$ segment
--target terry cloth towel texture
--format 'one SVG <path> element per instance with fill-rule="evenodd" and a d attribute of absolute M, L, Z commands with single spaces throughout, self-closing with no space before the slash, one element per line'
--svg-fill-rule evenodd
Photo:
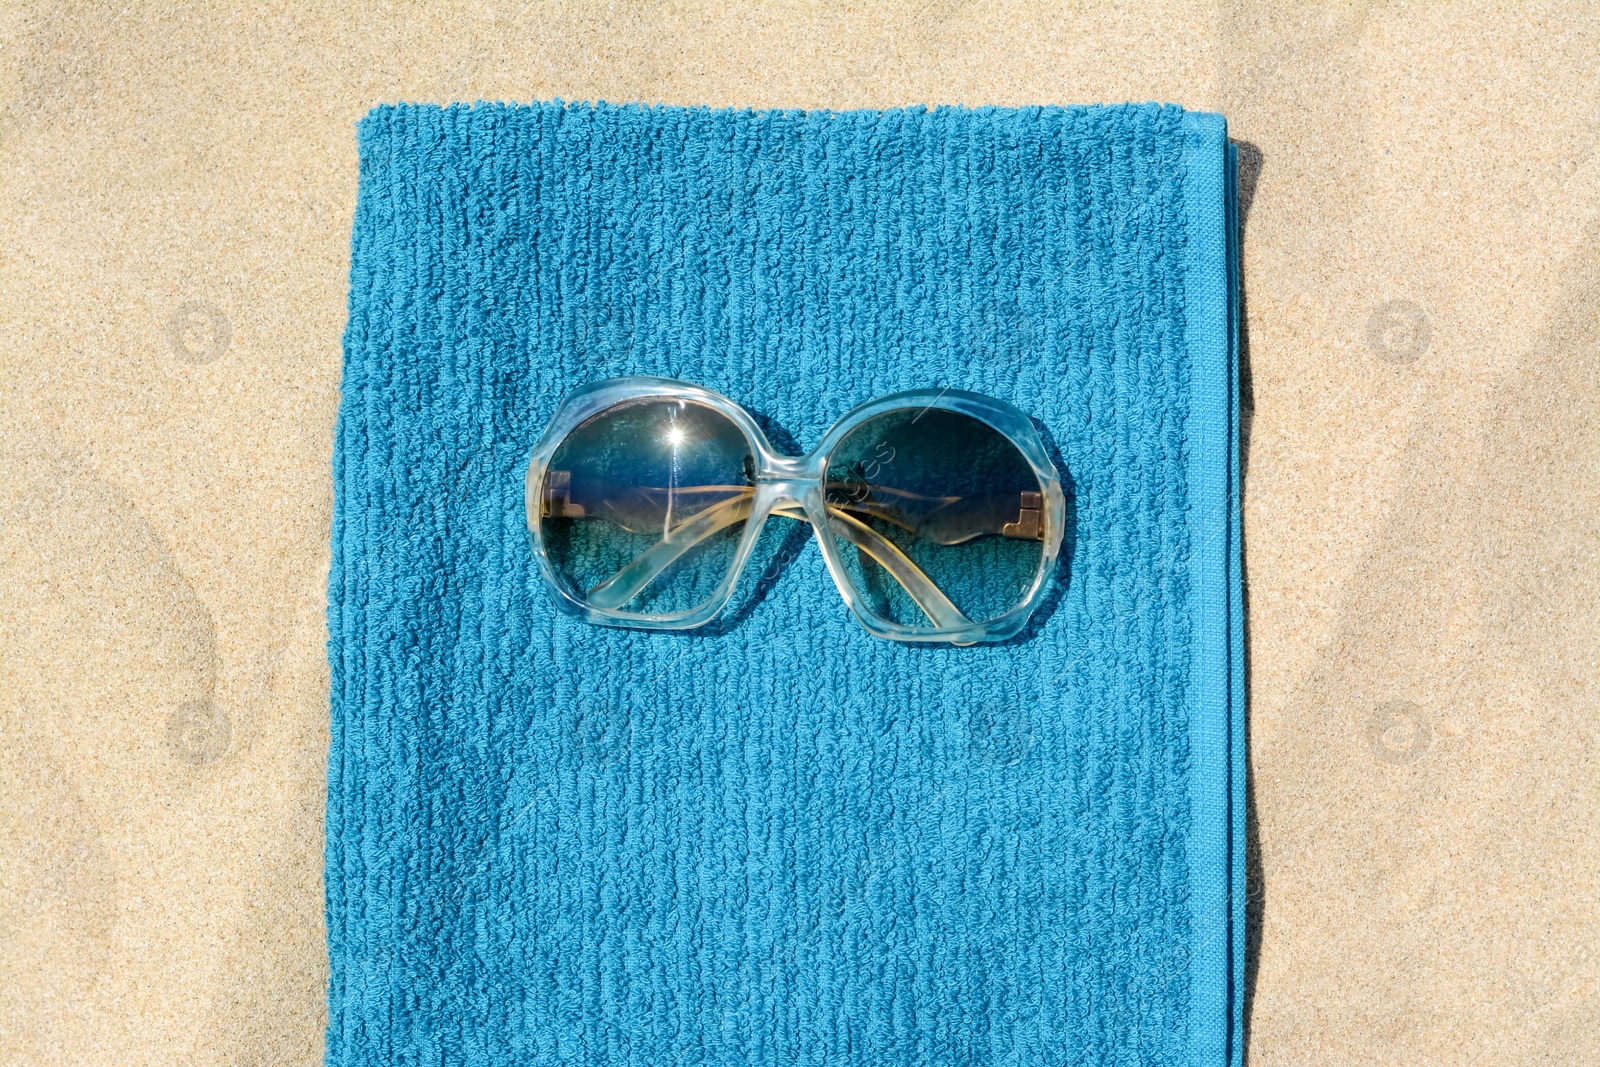
<path fill-rule="evenodd" d="M 1243 757 L 1231 166 L 1222 118 L 1155 106 L 813 113 L 554 105 L 382 106 L 359 123 L 360 176 L 337 444 L 329 617 L 333 696 L 325 874 L 331 971 L 327 1062 L 336 1065 L 1049 1065 L 1239 1063 L 1243 956 Z M 1074 496 L 1073 523 L 1051 596 L 1022 637 L 997 645 L 919 647 L 872 638 L 849 615 L 800 525 L 774 521 L 734 606 L 707 630 L 660 634 L 601 628 L 558 614 L 532 559 L 522 484 L 531 448 L 563 395 L 578 384 L 627 373 L 675 377 L 713 387 L 752 409 L 782 447 L 803 450 L 852 405 L 898 390 L 946 385 L 1002 397 L 1036 419 Z"/>

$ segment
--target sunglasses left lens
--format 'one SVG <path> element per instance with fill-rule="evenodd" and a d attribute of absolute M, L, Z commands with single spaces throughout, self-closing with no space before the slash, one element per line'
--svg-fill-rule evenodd
<path fill-rule="evenodd" d="M 592 608 L 629 614 L 676 615 L 696 609 L 711 599 L 731 568 L 753 501 L 755 473 L 753 450 L 744 432 L 728 417 L 703 403 L 673 398 L 646 398 L 619 404 L 584 421 L 561 442 L 547 466 L 540 489 L 540 534 L 550 563 L 571 592 Z"/>

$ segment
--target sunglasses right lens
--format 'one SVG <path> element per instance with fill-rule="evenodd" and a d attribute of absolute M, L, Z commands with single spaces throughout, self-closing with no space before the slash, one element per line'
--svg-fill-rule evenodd
<path fill-rule="evenodd" d="M 698 402 L 672 398 L 647 398 L 622 403 L 585 420 L 560 443 L 544 474 L 540 505 L 541 538 L 550 564 L 574 595 L 594 608 L 631 614 L 672 615 L 697 609 L 711 599 L 732 566 L 753 498 L 755 460 L 746 434 L 726 415 Z"/>
<path fill-rule="evenodd" d="M 984 421 L 959 412 L 931 407 L 895 410 L 875 416 L 849 432 L 829 455 L 826 495 L 831 530 L 852 585 L 870 610 L 886 621 L 906 626 L 943 628 L 992 620 L 1022 603 L 1041 569 L 1047 532 L 1043 488 L 1029 461 L 1010 439 Z"/>

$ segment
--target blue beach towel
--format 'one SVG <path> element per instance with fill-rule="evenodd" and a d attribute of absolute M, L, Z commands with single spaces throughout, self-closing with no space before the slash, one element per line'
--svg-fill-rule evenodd
<path fill-rule="evenodd" d="M 378 108 L 359 124 L 360 176 L 337 444 L 329 617 L 332 700 L 326 870 L 330 973 L 329 1065 L 963 1065 L 1238 1064 L 1243 964 L 1243 756 L 1231 159 L 1221 118 L 1152 106 L 812 113 L 551 105 Z M 700 632 L 644 633 L 594 627 L 557 613 L 532 560 L 522 494 L 529 451 L 563 395 L 578 384 L 627 373 L 671 376 L 712 387 L 753 410 L 778 444 L 800 452 L 854 404 L 898 390 L 946 385 L 1004 398 L 1037 420 L 1073 495 L 1073 524 L 1050 598 L 1021 637 L 996 645 L 915 647 L 870 637 L 849 615 L 799 524 L 774 523 L 728 614 Z"/>

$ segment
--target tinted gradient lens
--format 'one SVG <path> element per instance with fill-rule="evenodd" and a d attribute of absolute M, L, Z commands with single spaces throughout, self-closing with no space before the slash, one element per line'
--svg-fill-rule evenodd
<path fill-rule="evenodd" d="M 978 418 L 939 408 L 908 408 L 877 415 L 849 432 L 830 453 L 825 494 L 834 539 L 850 580 L 869 609 L 888 622 L 915 627 L 961 625 L 936 604 L 940 594 L 970 622 L 990 621 L 1023 602 L 1043 562 L 1046 512 L 1043 489 L 1028 460 L 1010 439 Z M 918 588 L 923 575 L 937 592 Z"/>
<path fill-rule="evenodd" d="M 705 405 L 686 400 L 645 398 L 607 409 L 580 424 L 560 444 L 547 467 L 541 489 L 541 534 L 549 561 L 572 593 L 592 607 L 635 614 L 670 615 L 691 611 L 710 600 L 732 565 L 753 499 L 755 463 L 749 439 L 730 418 Z"/>

